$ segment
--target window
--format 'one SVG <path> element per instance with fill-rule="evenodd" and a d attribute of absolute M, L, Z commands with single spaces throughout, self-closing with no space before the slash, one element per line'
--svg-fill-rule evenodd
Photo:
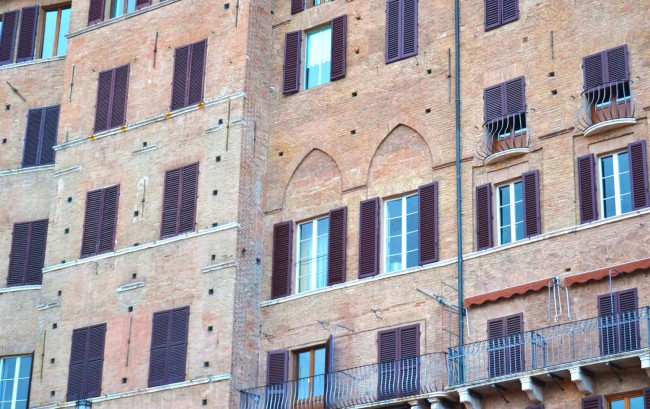
<path fill-rule="evenodd" d="M 114 247 L 119 195 L 119 185 L 92 191 L 87 193 L 86 208 L 82 241 L 81 258 L 108 252 L 113 251 Z"/>
<path fill-rule="evenodd" d="M 0 358 L 0 408 L 5 409 L 27 409 L 32 365 L 32 356 L 16 356 L 14 357 L 8 357 Z"/>
<path fill-rule="evenodd" d="M 600 349 L 602 354 L 606 355 L 636 350 L 640 347 L 640 339 L 638 307 L 638 299 L 637 288 L 606 294 L 598 295 L 598 308 L 600 319 L 599 323 L 600 335 Z"/>
<path fill-rule="evenodd" d="M 22 167 L 27 167 L 53 164 L 55 159 L 55 152 L 53 148 L 57 140 L 57 136 L 60 108 L 58 105 L 50 107 L 33 109 L 28 111 L 26 130 L 22 163 Z"/>
<path fill-rule="evenodd" d="M 174 72 L 173 76 L 171 110 L 175 110 L 199 103 L 203 100 L 203 95 L 205 68 L 205 62 L 207 50 L 207 39 L 195 43 L 178 48 L 175 51 Z"/>
<path fill-rule="evenodd" d="M 198 163 L 194 164 L 172 170 L 166 172 L 165 178 L 162 219 L 161 228 L 161 238 L 171 237 L 186 232 L 194 231 L 195 227 L 197 191 L 198 187 Z"/>
<path fill-rule="evenodd" d="M 489 320 L 487 325 L 488 331 L 488 368 L 490 377 L 496 377 L 520 372 L 524 370 L 523 323 L 523 315 L 522 313 L 505 317 Z"/>
<path fill-rule="evenodd" d="M 295 353 L 295 377 L 297 384 L 296 398 L 298 402 L 302 400 L 308 399 L 313 402 L 314 398 L 318 399 L 323 397 L 325 388 L 325 376 L 326 370 L 327 348 L 323 346 Z"/>
<path fill-rule="evenodd" d="M 388 0 L 386 4 L 386 49 L 385 62 L 389 63 L 413 56 L 417 55 L 418 51 L 418 0 Z"/>
<path fill-rule="evenodd" d="M 167 311 L 155 313 L 153 317 L 153 323 L 150 362 L 149 377 L 148 385 L 151 387 L 185 381 L 185 372 L 187 349 L 187 344 L 189 317 L 189 307 L 183 307 Z"/>
<path fill-rule="evenodd" d="M 113 0 L 111 10 L 111 18 L 118 17 L 125 14 L 135 11 L 136 7 L 136 0 Z"/>
<path fill-rule="evenodd" d="M 508 149 L 528 146 L 526 137 L 527 127 L 526 118 L 525 83 L 524 78 L 520 77 L 489 88 L 484 90 L 484 113 L 485 123 L 484 127 L 487 139 L 487 150 L 492 153 L 503 151 Z"/>
<path fill-rule="evenodd" d="M 125 125 L 126 121 L 126 115 L 128 84 L 130 69 L 130 65 L 127 65 L 105 71 L 99 73 L 94 132 L 96 133 L 117 127 Z"/>
<path fill-rule="evenodd" d="M 385 201 L 385 272 L 391 272 L 398 271 L 417 266 L 419 263 L 419 238 L 418 234 L 419 212 L 418 194 L 413 195 L 391 200 Z"/>
<path fill-rule="evenodd" d="M 498 192 L 497 198 L 498 202 L 498 210 L 497 214 L 498 222 L 499 244 L 503 245 L 515 241 L 520 240 L 524 238 L 524 222 L 523 205 L 522 182 L 518 181 L 497 188 Z"/>
<path fill-rule="evenodd" d="M 324 27 L 324 28 L 307 33 L 306 57 L 305 72 L 305 90 L 316 86 L 321 85 L 330 81 L 331 59 L 331 46 L 332 34 L 331 27 Z"/>
<path fill-rule="evenodd" d="M 42 269 L 44 264 L 48 222 L 48 220 L 39 220 L 30 222 L 18 223 L 14 224 L 7 286 L 38 285 L 42 283 Z"/>
<path fill-rule="evenodd" d="M 617 398 L 612 398 L 608 399 L 608 409 L 644 409 L 644 398 L 639 392 L 634 393 L 630 393 L 630 396 L 623 397 Z"/>
<path fill-rule="evenodd" d="M 601 201 L 601 206 L 604 218 L 606 218 L 626 213 L 632 210 L 632 202 L 630 184 L 629 157 L 628 152 L 626 151 L 599 158 L 600 168 L 600 174 L 602 194 Z"/>
<path fill-rule="evenodd" d="M 107 15 L 113 18 L 138 10 L 151 4 L 151 0 L 90 0 L 89 8 L 88 21 L 88 26 L 104 21 L 105 15 Z"/>
<path fill-rule="evenodd" d="M 70 401 L 100 396 L 101 392 L 101 384 L 103 368 L 105 339 L 107 327 L 105 323 L 74 330 L 72 336 L 69 373 L 67 392 L 67 400 Z"/>
<path fill-rule="evenodd" d="M 487 31 L 517 20 L 519 16 L 518 0 L 484 0 L 485 8 L 485 30 Z"/>
<path fill-rule="evenodd" d="M 332 1 L 330 0 L 309 0 L 310 6 L 311 7 L 312 7 L 326 3 Z"/>
<path fill-rule="evenodd" d="M 378 335 L 379 374 L 378 391 L 380 400 L 391 399 L 398 397 L 418 394 L 419 388 L 419 362 L 420 330 L 419 325 L 415 325 L 382 331 Z"/>
<path fill-rule="evenodd" d="M 298 226 L 297 282 L 298 293 L 313 290 L 327 286 L 327 278 L 329 231 L 329 218 L 325 217 L 302 224 Z"/>
<path fill-rule="evenodd" d="M 66 55 L 67 47 L 67 40 L 66 36 L 69 31 L 71 9 L 69 5 L 61 7 L 45 10 L 42 45 L 41 58 L 47 58 Z"/>

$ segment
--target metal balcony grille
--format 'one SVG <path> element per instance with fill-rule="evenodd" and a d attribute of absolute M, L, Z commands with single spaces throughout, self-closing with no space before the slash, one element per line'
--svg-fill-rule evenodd
<path fill-rule="evenodd" d="M 632 96 L 630 80 L 625 80 L 610 83 L 582 92 L 582 105 L 575 119 L 575 126 L 584 133 L 588 133 L 588 130 L 600 124 L 604 125 L 610 122 L 617 122 L 617 120 L 629 119 L 633 119 L 635 115 L 635 102 Z"/>
<path fill-rule="evenodd" d="M 484 162 L 494 155 L 502 152 L 506 152 L 514 149 L 529 148 L 529 132 L 526 112 L 517 113 L 509 115 L 487 122 L 483 126 L 483 132 L 482 136 L 477 142 L 475 146 L 475 157 Z"/>

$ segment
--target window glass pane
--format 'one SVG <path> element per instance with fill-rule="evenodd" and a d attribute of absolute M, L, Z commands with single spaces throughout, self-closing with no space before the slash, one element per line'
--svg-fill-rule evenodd
<path fill-rule="evenodd" d="M 26 400 L 24 401 L 20 401 L 16 402 L 14 409 L 27 409 L 27 405 Z"/>
<path fill-rule="evenodd" d="M 135 11 L 136 4 L 136 0 L 128 0 L 127 12 L 129 13 Z"/>
<path fill-rule="evenodd" d="M 630 409 L 644 409 L 644 400 L 642 396 L 640 396 L 636 397 L 630 398 Z"/>
<path fill-rule="evenodd" d="M 388 235 L 389 237 L 400 236 L 402 232 L 402 220 L 400 216 L 399 218 L 395 218 L 391 219 L 388 220 Z"/>
<path fill-rule="evenodd" d="M 53 56 L 54 50 L 54 44 L 56 36 L 56 26 L 58 15 L 58 10 L 51 10 L 46 12 L 45 17 L 45 22 L 43 38 L 42 54 L 42 58 L 48 58 Z"/>
<path fill-rule="evenodd" d="M 619 177 L 619 181 L 620 191 L 621 195 L 625 194 L 630 193 L 630 176 L 629 172 L 624 172 L 626 173 L 621 173 Z"/>
<path fill-rule="evenodd" d="M 397 255 L 401 254 L 402 250 L 402 240 L 401 236 L 396 236 L 398 237 L 389 238 L 388 241 L 388 254 L 391 255 Z"/>
<path fill-rule="evenodd" d="M 1 386 L 0 384 L 0 397 L 3 401 L 7 401 L 11 402 L 13 398 L 14 379 L 8 379 L 4 381 L 3 381 Z"/>
<path fill-rule="evenodd" d="M 611 401 L 610 404 L 610 409 L 625 409 L 625 405 L 624 400 L 618 400 L 616 401 Z"/>
<path fill-rule="evenodd" d="M 506 244 L 511 242 L 511 226 L 506 226 L 508 227 L 504 227 L 500 228 L 501 236 L 501 244 Z"/>
<path fill-rule="evenodd" d="M 23 356 L 20 360 L 19 377 L 22 378 L 29 378 L 30 376 L 31 368 L 31 364 L 32 360 L 31 356 Z"/>
<path fill-rule="evenodd" d="M 418 229 L 418 213 L 414 213 L 407 216 L 407 227 L 406 225 L 407 232 L 411 232 L 419 230 Z"/>
<path fill-rule="evenodd" d="M 118 17 L 124 14 L 124 1 L 126 0 L 113 0 L 112 17 Z"/>
<path fill-rule="evenodd" d="M 306 65 L 306 89 L 329 82 L 330 78 L 331 41 L 331 27 L 326 27 L 324 29 L 312 32 L 307 34 Z"/>
<path fill-rule="evenodd" d="M 501 206 L 505 206 L 509 204 L 510 202 L 510 185 L 508 185 L 499 188 L 499 202 Z"/>
<path fill-rule="evenodd" d="M 616 196 L 615 195 L 615 184 L 614 177 L 605 177 L 602 182 L 603 190 L 603 194 L 604 198 L 608 198 Z"/>
<path fill-rule="evenodd" d="M 517 182 L 513 184 L 514 188 L 514 198 L 515 202 L 518 202 L 523 200 L 522 193 L 522 184 L 521 182 Z"/>
<path fill-rule="evenodd" d="M 306 261 L 305 262 L 301 262 L 299 265 L 300 269 L 299 275 L 298 292 L 302 292 L 310 290 L 309 285 L 309 279 L 310 277 L 308 273 L 309 269 L 309 263 L 310 262 Z"/>
<path fill-rule="evenodd" d="M 298 354 L 298 372 L 297 376 L 299 379 L 309 377 L 310 373 L 310 355 L 311 355 L 310 351 L 306 351 Z"/>
<path fill-rule="evenodd" d="M 612 156 L 608 156 L 601 159 L 601 172 L 603 177 L 612 176 L 613 174 L 613 158 Z"/>
<path fill-rule="evenodd" d="M 508 226 L 511 224 L 510 215 L 510 206 L 508 205 L 509 206 L 504 206 L 500 208 L 500 216 L 501 226 L 503 227 Z"/>
<path fill-rule="evenodd" d="M 62 10 L 61 17 L 59 33 L 59 37 L 57 49 L 57 56 L 61 56 L 66 55 L 67 51 L 67 38 L 65 37 L 69 32 L 71 9 L 67 8 Z"/>
<path fill-rule="evenodd" d="M 516 237 L 515 235 L 515 240 L 520 240 L 524 238 L 524 223 L 522 222 L 517 222 L 515 226 L 515 231 Z"/>
<path fill-rule="evenodd" d="M 398 255 L 387 257 L 387 264 L 386 268 L 387 272 L 389 272 L 398 271 L 402 269 L 401 256 L 401 254 Z"/>
<path fill-rule="evenodd" d="M 386 206 L 387 212 L 387 216 L 388 218 L 392 218 L 401 216 L 402 212 L 402 206 L 401 201 L 402 200 L 398 199 L 396 200 L 392 200 L 387 202 Z"/>
<path fill-rule="evenodd" d="M 626 213 L 632 211 L 632 198 L 630 193 L 621 196 L 621 214 Z"/>
<path fill-rule="evenodd" d="M 2 360 L 2 368 L 3 366 L 2 375 L 2 379 L 13 379 L 15 375 L 16 364 L 17 362 L 17 358 L 13 357 L 15 358 L 6 358 Z"/>
<path fill-rule="evenodd" d="M 617 155 L 618 157 L 618 163 L 619 173 L 629 172 L 629 162 L 628 153 L 626 152 L 622 152 Z"/>
<path fill-rule="evenodd" d="M 314 375 L 320 375 L 325 373 L 326 361 L 325 356 L 326 358 L 326 352 L 325 348 L 315 349 L 314 356 L 315 361 L 314 364 Z"/>
<path fill-rule="evenodd" d="M 408 252 L 406 256 L 406 268 L 409 268 L 414 267 L 418 265 L 418 258 L 419 250 L 415 250 L 415 251 Z"/>
<path fill-rule="evenodd" d="M 615 203 L 615 199 L 613 198 L 609 198 L 611 199 L 606 199 L 604 202 L 604 216 L 605 218 L 615 216 L 616 214 Z"/>
<path fill-rule="evenodd" d="M 416 231 L 417 232 L 408 233 L 406 237 L 406 251 L 410 251 L 418 249 L 418 232 Z"/>
<path fill-rule="evenodd" d="M 25 401 L 27 398 L 29 386 L 29 379 L 18 380 L 17 394 L 16 399 L 19 400 Z"/>
<path fill-rule="evenodd" d="M 406 198 L 406 208 L 407 214 L 418 212 L 419 203 L 418 202 L 418 195 L 414 195 Z"/>

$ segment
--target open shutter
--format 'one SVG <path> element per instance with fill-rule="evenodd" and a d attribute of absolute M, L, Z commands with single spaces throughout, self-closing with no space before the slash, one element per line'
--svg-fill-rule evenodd
<path fill-rule="evenodd" d="M 103 189 L 87 192 L 86 206 L 82 241 L 81 258 L 97 254 L 97 246 L 102 210 L 102 205 Z"/>
<path fill-rule="evenodd" d="M 378 337 L 378 350 L 379 370 L 378 391 L 379 399 L 383 400 L 393 398 L 397 395 L 397 360 L 399 359 L 398 342 L 399 335 L 398 330 L 394 329 L 379 332 Z"/>
<path fill-rule="evenodd" d="M 85 375 L 87 350 L 88 339 L 90 334 L 89 328 L 76 329 L 73 331 L 70 359 L 69 373 L 68 378 L 67 394 L 66 401 L 74 401 L 83 398 L 84 386 L 86 376 Z"/>
<path fill-rule="evenodd" d="M 53 148 L 56 143 L 57 139 L 58 126 L 59 120 L 60 106 L 54 106 L 45 108 L 45 116 L 41 140 L 40 159 L 39 164 L 42 165 L 53 164 L 55 159 L 55 152 Z"/>
<path fill-rule="evenodd" d="M 106 324 L 89 327 L 87 358 L 85 376 L 85 394 L 81 397 L 93 398 L 101 395 L 101 384 L 104 355 L 104 351 L 106 328 Z"/>
<path fill-rule="evenodd" d="M 525 112 L 526 108 L 525 99 L 525 81 L 523 76 L 514 80 L 509 81 L 505 83 L 505 88 L 506 102 L 504 115 L 507 115 Z"/>
<path fill-rule="evenodd" d="M 401 55 L 401 12 L 401 0 L 388 0 L 386 4 L 386 47 L 385 56 L 386 64 L 400 59 Z"/>
<path fill-rule="evenodd" d="M 620 347 L 618 352 L 624 352 L 636 350 L 640 347 L 640 334 L 638 321 L 639 317 L 637 313 L 638 305 L 638 299 L 637 288 L 630 289 L 618 292 L 616 299 L 616 311 L 619 315 L 618 321 L 620 322 L 618 330 L 619 342 Z"/>
<path fill-rule="evenodd" d="M 484 89 L 484 119 L 486 123 L 494 119 L 500 118 L 505 115 L 505 109 L 503 106 L 503 89 L 502 85 L 498 85 Z"/>
<path fill-rule="evenodd" d="M 360 202 L 360 209 L 359 251 L 359 257 L 358 278 L 363 278 L 373 276 L 379 274 L 379 210 L 380 202 L 378 197 Z"/>
<path fill-rule="evenodd" d="M 476 187 L 476 223 L 477 245 L 477 250 L 481 250 L 493 247 L 492 216 L 492 188 L 491 183 Z"/>
<path fill-rule="evenodd" d="M 484 0 L 485 10 L 485 30 L 487 31 L 500 26 L 501 22 L 500 17 L 500 13 L 499 0 Z"/>
<path fill-rule="evenodd" d="M 119 185 L 103 189 L 102 205 L 101 207 L 100 226 L 97 247 L 97 254 L 113 251 L 114 249 L 117 216 L 119 196 Z"/>
<path fill-rule="evenodd" d="M 7 287 L 23 285 L 25 281 L 26 270 L 28 262 L 28 254 L 30 237 L 31 223 L 16 223 L 13 227 L 12 241 L 11 248 L 9 268 L 7 283 Z"/>
<path fill-rule="evenodd" d="M 644 407 L 644 409 L 650 409 L 650 387 L 643 389 Z"/>
<path fill-rule="evenodd" d="M 114 69 L 114 75 L 111 94 L 110 105 L 110 123 L 109 128 L 113 128 L 122 126 L 126 124 L 126 111 L 127 105 L 128 85 L 130 66 L 128 65 Z"/>
<path fill-rule="evenodd" d="M 105 4 L 105 0 L 89 0 L 89 7 L 88 24 L 89 26 L 103 21 L 104 17 Z"/>
<path fill-rule="evenodd" d="M 305 0 L 291 0 L 291 13 L 292 15 L 302 11 L 305 9 Z"/>
<path fill-rule="evenodd" d="M 267 358 L 267 364 L 266 385 L 278 385 L 287 382 L 288 378 L 288 352 L 284 349 L 279 351 L 269 352 Z"/>
<path fill-rule="evenodd" d="M 163 210 L 162 214 L 161 231 L 161 238 L 165 238 L 173 236 L 177 234 L 177 218 L 179 210 L 180 189 L 182 170 L 181 168 L 172 170 L 166 172 L 164 186 Z"/>
<path fill-rule="evenodd" d="M 0 65 L 10 64 L 13 62 L 14 46 L 16 31 L 18 24 L 18 11 L 10 11 L 2 14 L 2 30 L 0 34 Z"/>
<path fill-rule="evenodd" d="M 629 80 L 629 68 L 627 54 L 627 45 L 623 45 L 606 51 L 604 52 L 606 60 L 607 74 L 607 83 Z"/>
<path fill-rule="evenodd" d="M 598 216 L 596 192 L 595 165 L 594 155 L 590 154 L 578 158 L 578 170 L 580 207 L 580 213 L 581 223 L 585 223 L 597 220 Z"/>
<path fill-rule="evenodd" d="M 190 51 L 191 45 L 180 47 L 175 50 L 173 79 L 172 88 L 172 96 L 170 109 L 171 111 L 186 107 L 186 100 L 187 79 L 189 70 L 190 58 Z"/>
<path fill-rule="evenodd" d="M 628 156 L 630 164 L 630 175 L 633 209 L 636 210 L 650 206 L 650 200 L 648 192 L 647 158 L 646 153 L 646 140 L 642 140 L 628 144 Z"/>
<path fill-rule="evenodd" d="M 328 254 L 328 286 L 342 283 L 346 281 L 346 254 L 347 232 L 347 207 L 343 207 L 329 211 L 329 231 Z"/>
<path fill-rule="evenodd" d="M 284 297 L 291 294 L 291 278 L 292 256 L 293 222 L 291 220 L 274 224 L 273 237 L 272 272 L 271 295 L 272 299 Z"/>
<path fill-rule="evenodd" d="M 207 48 L 207 39 L 198 42 L 191 45 L 190 65 L 186 106 L 197 104 L 202 102 L 203 98 L 205 67 Z"/>
<path fill-rule="evenodd" d="M 419 266 L 439 261 L 438 247 L 438 183 L 434 182 L 419 187 L 418 191 L 419 209 L 418 231 L 419 241 Z"/>
<path fill-rule="evenodd" d="M 98 77 L 98 88 L 95 117 L 94 130 L 95 133 L 110 129 L 110 112 L 114 70 L 109 70 L 100 73 Z"/>
<path fill-rule="evenodd" d="M 584 88 L 586 91 L 603 85 L 605 83 L 604 60 L 604 53 L 598 53 L 583 58 L 583 66 Z"/>
<path fill-rule="evenodd" d="M 502 25 L 513 21 L 517 20 L 519 16 L 518 0 L 502 0 L 502 10 L 501 23 Z"/>
<path fill-rule="evenodd" d="M 153 317 L 152 334 L 148 386 L 151 387 L 163 385 L 167 377 L 168 367 L 167 355 L 169 344 L 168 338 L 170 327 L 170 311 L 155 313 Z"/>
<path fill-rule="evenodd" d="M 138 10 L 145 7 L 149 6 L 151 4 L 151 0 L 136 0 L 136 4 L 135 9 Z"/>
<path fill-rule="evenodd" d="M 488 320 L 487 326 L 488 348 L 488 370 L 490 378 L 504 375 L 506 372 L 506 359 L 504 338 L 506 335 L 505 320 L 502 318 Z"/>
<path fill-rule="evenodd" d="M 45 111 L 41 108 L 36 109 L 32 109 L 28 111 L 24 148 L 23 154 L 22 167 L 35 166 L 39 164 L 39 149 L 41 134 Z"/>
<path fill-rule="evenodd" d="M 29 249 L 25 281 L 25 285 L 37 285 L 42 283 L 42 270 L 44 265 L 47 234 L 48 220 L 40 220 L 31 223 L 31 227 Z"/>
<path fill-rule="evenodd" d="M 286 34 L 285 39 L 285 61 L 283 69 L 283 94 L 291 94 L 299 91 L 300 83 L 300 68 L 302 31 L 295 31 Z"/>
<path fill-rule="evenodd" d="M 34 50 L 36 35 L 36 31 L 38 19 L 38 14 L 39 6 L 33 6 L 31 7 L 22 8 L 20 23 L 16 60 L 17 63 L 33 60 L 34 56 Z"/>
<path fill-rule="evenodd" d="M 347 15 L 343 15 L 335 18 L 331 22 L 331 63 L 330 80 L 332 81 L 344 78 L 346 74 L 347 33 Z"/>
<path fill-rule="evenodd" d="M 169 334 L 170 343 L 168 355 L 169 359 L 168 368 L 168 376 L 165 383 L 170 383 L 181 382 L 185 380 L 185 374 L 187 350 L 187 345 L 189 318 L 189 307 L 185 307 L 170 311 L 171 324 L 170 322 L 170 336 Z"/>
<path fill-rule="evenodd" d="M 582 399 L 582 409 L 603 409 L 603 403 L 602 396 L 590 396 Z"/>
<path fill-rule="evenodd" d="M 178 218 L 178 234 L 195 230 L 196 210 L 196 206 L 198 190 L 198 183 L 199 165 L 197 163 L 182 168 L 181 193 L 180 206 Z"/>
<path fill-rule="evenodd" d="M 418 54 L 418 0 L 402 0 L 402 31 L 401 35 L 402 39 L 402 53 L 401 58 L 413 56 Z"/>
<path fill-rule="evenodd" d="M 539 172 L 540 171 L 536 170 L 535 171 L 527 172 L 522 175 L 523 204 L 524 210 L 524 234 L 526 238 L 541 234 L 540 199 Z"/>

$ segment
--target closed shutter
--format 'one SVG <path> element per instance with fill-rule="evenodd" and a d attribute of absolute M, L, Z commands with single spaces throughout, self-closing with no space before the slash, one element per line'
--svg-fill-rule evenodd
<path fill-rule="evenodd" d="M 28 262 L 25 279 L 25 285 L 37 285 L 42 283 L 42 270 L 44 265 L 46 244 L 47 236 L 48 220 L 40 220 L 31 223 L 30 243 L 29 247 Z"/>
<path fill-rule="evenodd" d="M 171 111 L 185 107 L 186 100 L 187 78 L 189 70 L 190 58 L 190 45 L 175 49 L 174 66 L 172 89 L 172 97 L 170 109 Z"/>
<path fill-rule="evenodd" d="M 418 325 L 402 328 L 399 331 L 399 347 L 398 384 L 398 392 L 400 396 L 404 396 L 415 395 L 419 393 L 419 343 L 420 334 Z"/>
<path fill-rule="evenodd" d="M 198 163 L 197 163 L 166 172 L 165 180 L 161 229 L 161 238 L 166 238 L 190 231 L 194 231 L 196 216 L 196 205 L 198 189 Z"/>
<path fill-rule="evenodd" d="M 18 11 L 10 11 L 2 14 L 2 30 L 0 34 L 0 65 L 12 64 L 13 60 L 16 30 L 18 25 Z"/>
<path fill-rule="evenodd" d="M 86 356 L 89 333 L 88 328 L 83 328 L 74 330 L 72 336 L 72 343 L 71 347 L 69 371 L 68 379 L 67 394 L 66 400 L 71 401 L 78 400 L 83 397 L 86 363 Z"/>
<path fill-rule="evenodd" d="M 110 129 L 110 113 L 113 78 L 114 70 L 109 70 L 100 73 L 98 77 L 98 88 L 95 117 L 94 130 L 95 133 Z"/>
<path fill-rule="evenodd" d="M 57 139 L 58 127 L 60 110 L 60 106 L 54 106 L 45 108 L 45 117 L 42 130 L 39 165 L 53 164 L 55 160 L 55 152 L 53 148 L 55 146 Z"/>
<path fill-rule="evenodd" d="M 89 328 L 89 336 L 87 358 L 87 366 L 85 383 L 86 395 L 85 397 L 96 397 L 101 395 L 101 385 L 104 351 L 106 328 L 106 324 L 94 326 Z"/>
<path fill-rule="evenodd" d="M 503 89 L 502 85 L 498 85 L 484 89 L 484 115 L 485 123 L 495 119 L 503 117 L 505 114 L 505 109 L 503 106 L 504 97 L 503 94 Z"/>
<path fill-rule="evenodd" d="M 35 166 L 39 164 L 39 147 L 41 139 L 41 130 L 42 130 L 45 113 L 41 107 L 37 109 L 32 109 L 28 111 L 24 148 L 23 154 L 22 167 Z"/>
<path fill-rule="evenodd" d="M 604 64 L 603 57 L 605 56 L 601 53 L 597 53 L 583 58 L 583 66 L 584 88 L 586 90 L 592 89 L 600 86 L 605 83 L 605 74 L 603 70 Z"/>
<path fill-rule="evenodd" d="M 39 6 L 34 6 L 32 7 L 27 7 L 22 9 L 20 23 L 16 60 L 17 63 L 33 60 L 34 56 L 34 50 L 36 35 L 36 31 L 38 19 L 38 14 Z"/>
<path fill-rule="evenodd" d="M 418 51 L 418 0 L 388 0 L 386 4 L 386 49 L 385 53 L 386 63 L 388 63 L 412 56 L 417 55 Z"/>
<path fill-rule="evenodd" d="M 492 218 L 492 188 L 491 183 L 476 187 L 476 224 L 477 250 L 482 250 L 493 247 Z"/>
<path fill-rule="evenodd" d="M 627 44 L 590 55 L 583 58 L 584 89 L 589 90 L 605 84 L 629 80 L 630 76 L 628 58 Z"/>
<path fill-rule="evenodd" d="M 295 31 L 286 34 L 285 39 L 285 60 L 283 70 L 283 94 L 291 94 L 299 91 L 300 83 L 300 68 L 302 31 Z"/>
<path fill-rule="evenodd" d="M 506 372 L 506 359 L 505 342 L 506 330 L 504 320 L 503 318 L 488 320 L 487 326 L 488 348 L 488 371 L 490 377 L 496 377 L 504 375 Z"/>
<path fill-rule="evenodd" d="M 187 97 L 186 106 L 188 106 L 200 103 L 203 99 L 204 82 L 207 47 L 207 39 L 195 43 L 191 45 L 191 50 Z"/>
<path fill-rule="evenodd" d="M 401 41 L 401 0 L 388 0 L 386 4 L 386 47 L 385 56 L 386 64 L 401 59 L 401 49 L 400 45 Z"/>
<path fill-rule="evenodd" d="M 105 0 L 89 0 L 89 7 L 88 24 L 89 26 L 103 21 L 104 17 L 105 4 Z"/>
<path fill-rule="evenodd" d="M 331 210 L 329 214 L 329 231 L 328 254 L 328 286 L 342 283 L 346 281 L 346 254 L 347 232 L 347 207 L 343 207 L 337 209 Z"/>
<path fill-rule="evenodd" d="M 150 5 L 151 4 L 151 0 L 136 0 L 136 5 L 135 9 L 138 10 L 145 7 Z"/>
<path fill-rule="evenodd" d="M 171 170 L 166 172 L 164 184 L 164 190 L 163 207 L 161 227 L 161 238 L 171 237 L 177 234 L 177 218 L 179 210 L 179 204 L 182 170 L 182 168 Z"/>
<path fill-rule="evenodd" d="M 629 68 L 627 54 L 627 46 L 623 45 L 609 50 L 603 51 L 606 57 L 607 75 L 607 82 L 611 83 L 614 82 L 629 80 Z"/>
<path fill-rule="evenodd" d="M 95 255 L 97 252 L 97 244 L 100 226 L 102 207 L 102 202 L 103 190 L 98 190 L 87 192 L 86 206 L 82 239 L 82 243 L 81 258 Z"/>
<path fill-rule="evenodd" d="M 418 232 L 419 240 L 419 265 L 424 265 L 430 263 L 437 262 L 439 259 L 438 248 L 439 250 L 438 213 L 438 183 L 435 182 L 419 187 L 418 191 L 419 209 Z"/>
<path fill-rule="evenodd" d="M 344 78 L 346 74 L 347 33 L 347 14 L 333 19 L 331 22 L 331 63 L 330 80 L 332 81 Z"/>
<path fill-rule="evenodd" d="M 119 186 L 113 186 L 102 190 L 103 195 L 102 199 L 102 203 L 99 232 L 97 242 L 97 254 L 113 251 L 114 249 L 117 216 L 119 195 Z"/>
<path fill-rule="evenodd" d="M 305 6 L 305 4 L 304 0 L 291 0 L 291 14 L 295 14 L 304 10 Z"/>
<path fill-rule="evenodd" d="M 620 347 L 618 352 L 624 352 L 636 350 L 640 347 L 639 317 L 637 312 L 638 306 L 638 299 L 637 288 L 630 289 L 618 292 L 616 299 L 617 304 L 616 306 L 620 324 L 618 330 L 619 343 Z"/>
<path fill-rule="evenodd" d="M 9 269 L 7 281 L 7 287 L 22 285 L 24 284 L 28 256 L 30 235 L 31 223 L 15 223 L 13 229 Z"/>
<path fill-rule="evenodd" d="M 518 114 L 517 113 L 525 112 L 526 108 L 525 97 L 525 82 L 524 77 L 522 77 L 506 82 L 503 85 L 506 90 L 502 91 L 506 98 L 504 115 Z"/>
<path fill-rule="evenodd" d="M 650 387 L 648 388 L 643 389 L 644 407 L 644 409 L 650 409 Z"/>
<path fill-rule="evenodd" d="M 517 20 L 519 16 L 518 0 L 502 0 L 502 10 L 501 23 L 502 25 L 513 21 Z"/>
<path fill-rule="evenodd" d="M 582 409 L 603 409 L 603 403 L 602 396 L 590 396 L 582 399 Z"/>
<path fill-rule="evenodd" d="M 646 140 L 642 140 L 628 144 L 628 156 L 630 164 L 630 176 L 632 197 L 633 209 L 636 210 L 650 206 L 650 200 L 648 192 L 647 158 L 646 151 Z"/>
<path fill-rule="evenodd" d="M 510 316 L 504 318 L 504 326 L 506 330 L 506 335 L 508 338 L 506 342 L 508 346 L 506 350 L 506 359 L 507 365 L 506 370 L 508 374 L 521 372 L 525 367 L 522 343 L 523 323 L 523 315 L 522 313 Z"/>
<path fill-rule="evenodd" d="M 404 58 L 417 55 L 418 51 L 418 0 L 402 0 L 402 53 L 401 57 Z"/>
<path fill-rule="evenodd" d="M 287 382 L 288 378 L 288 351 L 283 350 L 277 351 L 269 352 L 267 358 L 267 366 L 266 385 L 278 385 Z"/>
<path fill-rule="evenodd" d="M 291 294 L 291 277 L 292 257 L 293 221 L 286 221 L 274 224 L 273 235 L 272 274 L 271 293 L 271 299 L 285 297 Z"/>
<path fill-rule="evenodd" d="M 535 170 L 536 171 L 527 172 L 522 175 L 523 204 L 524 210 L 524 233 L 525 237 L 532 237 L 541 233 L 540 191 L 539 178 L 539 171 Z"/>
<path fill-rule="evenodd" d="M 152 336 L 149 377 L 149 387 L 157 386 L 184 381 L 187 351 L 187 341 L 189 321 L 189 307 L 183 307 L 172 310 L 155 313 L 153 317 Z"/>
<path fill-rule="evenodd" d="M 500 13 L 499 0 L 484 0 L 485 12 L 485 31 L 498 27 L 501 25 Z"/>
<path fill-rule="evenodd" d="M 378 353 L 379 367 L 378 394 L 380 400 L 390 399 L 397 396 L 397 360 L 399 359 L 398 350 L 399 346 L 398 341 L 399 334 L 398 330 L 387 330 L 379 332 L 378 337 Z"/>
<path fill-rule="evenodd" d="M 358 278 L 363 278 L 373 276 L 379 274 L 379 232 L 380 202 L 378 197 L 360 202 L 359 258 Z"/>
<path fill-rule="evenodd" d="M 600 318 L 599 324 L 600 350 L 603 355 L 608 355 L 616 352 L 618 348 L 617 330 L 614 315 L 616 309 L 617 299 L 617 294 L 608 294 L 610 293 L 598 296 L 598 310 Z"/>
<path fill-rule="evenodd" d="M 597 220 L 598 216 L 596 192 L 595 163 L 594 155 L 590 154 L 578 158 L 578 177 L 579 181 L 578 191 L 580 202 L 580 213 L 581 223 L 585 223 Z"/>
<path fill-rule="evenodd" d="M 150 363 L 148 383 L 149 387 L 163 385 L 165 381 L 167 369 L 167 350 L 170 319 L 170 312 L 166 311 L 153 314 L 152 333 L 150 356 Z"/>
<path fill-rule="evenodd" d="M 130 66 L 128 65 L 114 69 L 111 97 L 110 110 L 110 120 L 109 129 L 122 126 L 126 124 L 126 110 L 127 106 L 128 84 Z"/>
<path fill-rule="evenodd" d="M 42 284 L 42 270 L 44 263 L 48 221 L 46 220 L 14 224 L 11 249 L 7 286 L 34 285 Z"/>
<path fill-rule="evenodd" d="M 73 330 L 67 393 L 67 400 L 69 401 L 100 396 L 103 365 L 104 348 L 105 344 L 106 324 L 100 324 L 94 326 Z"/>
<path fill-rule="evenodd" d="M 180 208 L 178 218 L 178 234 L 195 230 L 196 212 L 196 207 L 198 191 L 198 183 L 199 167 L 198 163 L 182 167 L 182 176 Z"/>
<path fill-rule="evenodd" d="M 187 344 L 189 320 L 189 306 L 171 311 L 170 315 L 171 319 L 169 339 L 170 343 L 168 355 L 169 356 L 168 375 L 167 383 L 181 382 L 185 380 L 185 373 L 187 350 Z"/>

